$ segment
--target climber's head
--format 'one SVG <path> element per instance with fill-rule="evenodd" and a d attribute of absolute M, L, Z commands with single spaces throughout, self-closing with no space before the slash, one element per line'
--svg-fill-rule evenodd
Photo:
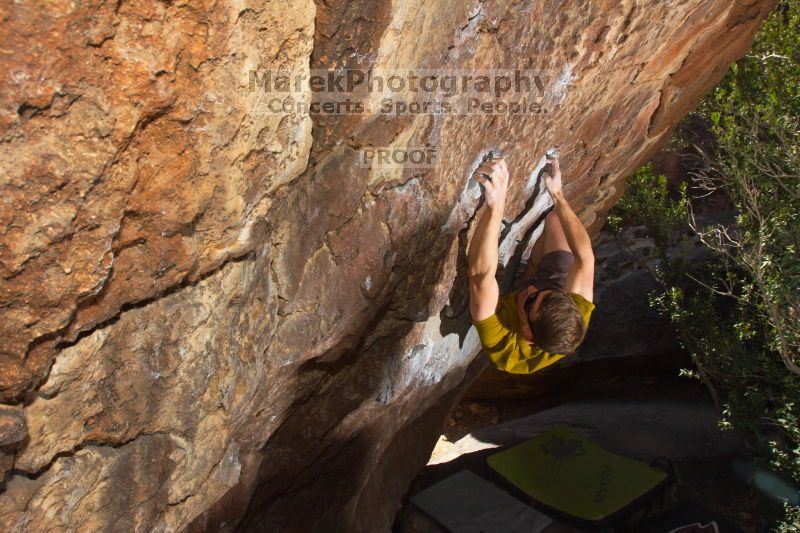
<path fill-rule="evenodd" d="M 575 351 L 583 339 L 586 330 L 581 313 L 573 300 L 567 293 L 557 290 L 541 290 L 529 296 L 525 303 L 525 310 L 533 336 L 534 343 L 548 353 L 569 355 Z"/>

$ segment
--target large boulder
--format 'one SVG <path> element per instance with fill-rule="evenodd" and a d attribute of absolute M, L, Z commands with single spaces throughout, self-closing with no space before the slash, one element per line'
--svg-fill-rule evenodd
<path fill-rule="evenodd" d="M 4 531 L 125 530 L 381 531 L 388 528 L 410 481 L 427 460 L 448 411 L 483 363 L 468 318 L 465 271 L 467 243 L 476 225 L 479 191 L 467 178 L 479 160 L 494 146 L 510 153 L 511 186 L 502 245 L 502 281 L 506 287 L 548 204 L 536 179 L 545 150 L 560 145 L 568 198 L 594 232 L 621 191 L 623 179 L 661 145 L 672 127 L 747 49 L 772 0 L 596 1 L 344 1 L 55 1 L 46 3 L 0 1 L 0 346 L 0 399 L 13 408 L 3 426 L 5 489 L 0 496 L 0 526 Z M 548 74 L 548 112 L 534 115 L 318 115 L 270 108 L 268 92 L 252 87 L 251 71 L 280 69 L 303 75 L 314 69 L 473 69 L 541 69 Z M 363 162 L 363 147 L 420 146 L 435 145 L 440 156 L 434 166 L 379 172 Z M 305 105 L 315 98 L 306 87 L 295 96 Z"/>

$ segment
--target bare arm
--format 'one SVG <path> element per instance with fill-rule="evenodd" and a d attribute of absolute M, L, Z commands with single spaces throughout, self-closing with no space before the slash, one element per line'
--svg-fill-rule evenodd
<path fill-rule="evenodd" d="M 589 236 L 581 221 L 574 212 L 564 196 L 563 192 L 558 192 L 553 198 L 555 206 L 555 210 L 564 231 L 564 233 L 570 248 L 575 257 L 576 261 L 594 261 L 594 256 Z"/>
<path fill-rule="evenodd" d="M 503 213 L 502 209 L 484 204 L 477 228 L 470 242 L 468 256 L 468 273 L 471 278 L 477 276 L 484 276 L 495 277 L 499 256 L 499 237 Z"/>
<path fill-rule="evenodd" d="M 503 159 L 483 164 L 478 170 L 490 175 L 491 180 L 476 173 L 476 178 L 484 187 L 486 201 L 476 230 L 470 242 L 468 254 L 468 267 L 470 302 L 470 314 L 474 320 L 480 321 L 494 314 L 499 298 L 499 288 L 495 277 L 498 263 L 499 236 L 505 202 L 508 180 L 508 172 Z"/>
<path fill-rule="evenodd" d="M 555 158 L 552 163 L 553 175 L 545 174 L 545 184 L 554 202 L 555 210 L 563 229 L 569 247 L 575 257 L 575 261 L 568 274 L 565 284 L 565 291 L 579 294 L 591 302 L 593 298 L 594 266 L 594 256 L 590 239 L 588 233 L 580 220 L 574 212 L 563 194 L 559 161 Z"/>

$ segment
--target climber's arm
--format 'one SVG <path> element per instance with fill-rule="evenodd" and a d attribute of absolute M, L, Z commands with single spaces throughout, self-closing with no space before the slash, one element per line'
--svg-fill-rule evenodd
<path fill-rule="evenodd" d="M 588 233 L 579 219 L 572 210 L 561 192 L 555 202 L 557 215 L 564 230 L 565 236 L 575 258 L 566 278 L 564 291 L 581 295 L 589 302 L 593 302 L 594 264 L 594 255 Z"/>
<path fill-rule="evenodd" d="M 552 165 L 553 177 L 545 173 L 545 184 L 554 202 L 554 209 L 562 226 L 568 244 L 575 258 L 574 262 L 568 273 L 564 288 L 566 292 L 579 294 L 591 303 L 593 299 L 594 267 L 594 256 L 590 238 L 582 223 L 570 206 L 563 193 L 562 188 L 559 164 L 558 160 L 554 159 Z"/>
<path fill-rule="evenodd" d="M 476 178 L 484 187 L 486 199 L 478 225 L 469 245 L 468 258 L 468 266 L 470 313 L 474 321 L 483 320 L 494 314 L 499 298 L 499 288 L 495 277 L 498 261 L 499 237 L 505 202 L 508 180 L 508 173 L 503 159 L 486 163 L 476 170 L 492 177 L 488 178 L 476 173 Z"/>
<path fill-rule="evenodd" d="M 502 219 L 502 210 L 493 209 L 488 205 L 484 205 L 483 212 L 478 225 L 470 243 L 469 252 L 469 263 L 468 267 L 470 314 L 475 321 L 480 321 L 494 314 L 499 298 L 499 287 L 495 278 L 498 261 L 498 252 L 500 227 Z"/>

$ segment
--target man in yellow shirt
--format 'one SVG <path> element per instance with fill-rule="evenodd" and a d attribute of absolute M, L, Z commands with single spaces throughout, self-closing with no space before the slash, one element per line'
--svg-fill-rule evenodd
<path fill-rule="evenodd" d="M 476 178 L 484 187 L 485 200 L 482 214 L 469 246 L 468 265 L 471 319 L 478 332 L 484 351 L 497 368 L 511 373 L 524 374 L 535 372 L 574 352 L 582 341 L 593 309 L 594 256 L 587 231 L 569 205 L 562 191 L 561 173 L 558 159 L 548 157 L 549 167 L 543 176 L 545 185 L 554 202 L 554 209 L 546 217 L 544 230 L 532 253 L 521 282 L 501 297 L 495 276 L 498 263 L 498 242 L 509 177 L 504 159 L 493 159 L 482 164 L 476 171 Z"/>

